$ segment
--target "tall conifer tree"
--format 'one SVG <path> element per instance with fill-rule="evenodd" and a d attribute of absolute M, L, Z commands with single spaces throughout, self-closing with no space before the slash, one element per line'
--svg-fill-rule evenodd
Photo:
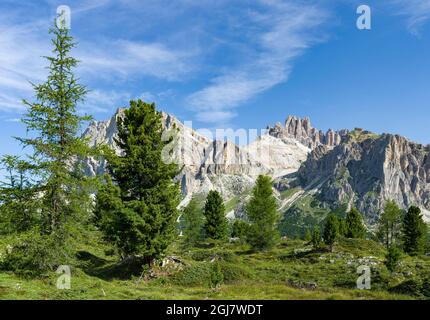
<path fill-rule="evenodd" d="M 247 241 L 253 248 L 261 250 L 268 249 L 274 246 L 280 238 L 278 229 L 279 215 L 277 211 L 277 203 L 272 191 L 272 182 L 270 177 L 260 175 L 257 180 L 254 188 L 252 197 L 246 208 L 247 215 L 251 223 L 248 232 Z"/>
<path fill-rule="evenodd" d="M 129 256 L 142 258 L 144 263 L 149 264 L 162 255 L 176 235 L 176 222 L 179 212 L 176 208 L 179 204 L 180 192 L 178 183 L 173 180 L 179 172 L 178 167 L 175 163 L 168 164 L 163 161 L 162 151 L 171 141 L 162 139 L 163 128 L 161 112 L 156 110 L 155 104 L 148 104 L 139 100 L 130 102 L 130 108 L 125 110 L 123 117 L 118 117 L 118 137 L 114 140 L 123 153 L 119 156 L 113 153 L 108 156 L 108 167 L 114 183 L 109 182 L 100 189 L 97 197 L 96 216 L 100 217 L 100 224 L 108 240 L 112 241 L 120 250 L 123 257 Z"/>
<path fill-rule="evenodd" d="M 221 240 L 227 238 L 227 230 L 228 224 L 227 220 L 225 216 L 225 209 L 221 195 L 215 190 L 212 190 L 208 193 L 204 209 L 204 214 L 206 219 L 204 227 L 205 235 L 208 238 L 217 240 Z"/>
<path fill-rule="evenodd" d="M 390 200 L 386 204 L 383 212 L 380 217 L 378 225 L 377 235 L 380 240 L 385 246 L 387 250 L 393 245 L 397 244 L 399 242 L 401 235 L 403 212 L 397 205 L 394 201 Z"/>
<path fill-rule="evenodd" d="M 49 32 L 53 34 L 52 43 L 53 47 L 52 56 L 45 57 L 49 63 L 49 72 L 46 82 L 39 84 L 32 84 L 35 91 L 35 101 L 22 100 L 28 109 L 22 121 L 27 126 L 28 136 L 17 139 L 33 153 L 25 166 L 30 169 L 31 176 L 36 179 L 37 192 L 40 199 L 41 229 L 44 234 L 58 234 L 58 241 L 64 241 L 65 224 L 72 221 L 79 215 L 89 213 L 84 209 L 89 209 L 90 199 L 86 184 L 87 180 L 77 160 L 88 156 L 91 150 L 83 139 L 78 135 L 81 123 L 91 119 L 85 116 L 79 116 L 76 110 L 77 104 L 83 100 L 87 91 L 85 87 L 80 84 L 74 73 L 74 69 L 79 62 L 70 55 L 75 44 L 67 28 L 60 28 L 56 25 Z"/>
<path fill-rule="evenodd" d="M 366 233 L 366 230 L 363 221 L 361 213 L 356 209 L 355 208 L 351 208 L 351 209 L 347 214 L 345 221 L 345 232 L 346 230 L 345 236 L 349 238 L 364 238 Z"/>
<path fill-rule="evenodd" d="M 422 253 L 424 249 L 426 240 L 427 232 L 427 226 L 423 220 L 421 212 L 419 208 L 415 206 L 411 206 L 405 215 L 403 221 L 403 247 L 404 251 L 410 255 L 418 255 Z"/>

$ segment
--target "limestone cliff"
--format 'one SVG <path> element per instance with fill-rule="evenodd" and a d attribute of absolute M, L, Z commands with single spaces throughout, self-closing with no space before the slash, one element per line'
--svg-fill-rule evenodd
<path fill-rule="evenodd" d="M 388 134 L 377 136 L 358 129 L 359 137 L 351 135 L 342 143 L 331 150 L 327 146 L 321 145 L 314 149 L 298 172 L 299 177 L 303 185 L 319 184 L 319 199 L 335 207 L 342 203 L 347 203 L 351 206 L 355 206 L 364 213 L 369 223 L 375 223 L 387 200 L 392 199 L 405 209 L 412 205 L 420 206 L 427 215 L 430 208 L 430 147 L 414 143 L 401 136 Z"/>

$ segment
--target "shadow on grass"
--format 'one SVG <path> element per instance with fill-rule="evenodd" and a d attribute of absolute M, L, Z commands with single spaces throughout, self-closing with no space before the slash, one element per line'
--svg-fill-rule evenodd
<path fill-rule="evenodd" d="M 88 252 L 84 251 L 79 251 L 77 254 L 77 258 L 82 262 L 80 266 L 85 273 L 91 276 L 97 277 L 104 280 L 108 281 L 117 279 L 118 280 L 129 280 L 133 277 L 142 275 L 143 263 L 141 259 L 133 258 L 127 258 L 121 261 L 117 262 L 113 262 L 96 256 Z"/>
<path fill-rule="evenodd" d="M 315 258 L 316 255 L 320 255 L 324 253 L 328 253 L 331 251 L 326 248 L 320 248 L 318 249 L 313 249 L 302 251 L 291 252 L 286 254 L 282 254 L 277 257 L 281 260 L 285 260 L 304 259 Z"/>

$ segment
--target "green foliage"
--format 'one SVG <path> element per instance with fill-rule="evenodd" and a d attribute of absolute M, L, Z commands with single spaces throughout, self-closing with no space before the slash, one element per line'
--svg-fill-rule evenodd
<path fill-rule="evenodd" d="M 235 243 L 226 243 L 216 247 L 192 247 L 183 251 L 181 246 L 171 246 L 167 252 L 183 262 L 164 267 L 154 264 L 151 268 L 151 276 L 137 281 L 142 272 L 135 273 L 135 277 L 130 277 L 130 270 L 125 261 L 117 262 L 115 256 L 107 256 L 104 252 L 109 248 L 108 244 L 100 239 L 100 233 L 94 230 L 76 238 L 77 242 L 73 243 L 75 248 L 79 248 L 79 254 L 72 265 L 72 286 L 70 290 L 59 290 L 54 286 L 59 275 L 49 271 L 43 278 L 23 278 L 9 272 L 0 272 L 0 299 L 7 299 L 141 299 L 275 299 L 409 299 L 424 298 L 424 282 L 430 270 L 429 260 L 424 257 L 409 257 L 400 265 L 397 273 L 390 277 L 385 267 L 381 263 L 386 250 L 378 243 L 370 240 L 341 238 L 337 243 L 335 254 L 319 250 L 309 251 L 305 242 L 301 240 L 282 240 L 279 245 L 269 251 L 259 252 L 250 252 L 248 246 Z M 372 273 L 372 290 L 356 290 L 355 282 L 357 278 L 356 267 L 362 257 L 373 256 Z M 406 293 L 394 293 L 386 289 L 412 278 L 419 280 L 419 296 L 412 296 Z M 222 288 L 218 290 L 211 290 L 210 272 L 215 263 L 219 263 L 223 277 Z M 6 245 L 13 242 L 14 236 L 2 236 L 0 240 L 0 253 L 4 253 Z M 413 273 L 405 276 L 406 271 Z"/>
<path fill-rule="evenodd" d="M 212 190 L 208 193 L 204 208 L 204 214 L 206 221 L 204 227 L 205 234 L 206 238 L 218 240 L 222 240 L 227 238 L 227 230 L 228 224 L 227 220 L 225 216 L 225 210 L 222 197 L 217 191 Z"/>
<path fill-rule="evenodd" d="M 28 164 L 24 161 L 15 156 L 5 156 L 0 160 L 0 164 L 7 174 L 7 181 L 0 183 L 0 234 L 11 234 L 11 233 L 27 231 L 36 224 L 38 216 L 36 210 L 38 203 L 34 193 L 34 189 L 27 175 L 28 168 Z"/>
<path fill-rule="evenodd" d="M 111 177 L 107 173 L 100 179 L 101 183 L 99 187 L 96 199 L 96 203 L 94 211 L 94 221 L 96 225 L 102 228 L 105 228 L 114 224 L 111 220 L 116 218 L 114 213 L 121 209 L 123 204 L 121 200 L 119 187 L 114 184 Z M 105 233 L 107 238 L 111 237 L 108 241 L 114 241 L 116 234 L 115 230 L 108 230 L 110 231 Z"/>
<path fill-rule="evenodd" d="M 236 237 L 241 239 L 245 239 L 247 233 L 248 227 L 248 223 L 240 219 L 235 219 L 237 220 L 234 220 L 232 228 L 232 237 Z"/>
<path fill-rule="evenodd" d="M 7 248 L 0 262 L 0 268 L 3 270 L 12 271 L 16 274 L 25 277 L 33 277 L 42 275 L 49 271 L 53 271 L 57 266 L 70 263 L 71 259 L 70 246 L 65 246 L 61 239 L 59 239 L 53 235 L 42 235 L 38 232 L 32 231 L 21 236 L 17 241 Z"/>
<path fill-rule="evenodd" d="M 422 293 L 422 284 L 420 280 L 418 279 L 409 279 L 391 288 L 390 289 L 391 292 L 396 293 L 419 297 Z"/>
<path fill-rule="evenodd" d="M 85 87 L 79 84 L 74 75 L 74 69 L 79 62 L 69 55 L 75 44 L 67 29 L 55 27 L 49 31 L 52 35 L 53 55 L 46 58 L 49 63 L 47 80 L 40 84 L 33 84 L 35 102 L 23 101 L 28 110 L 22 120 L 27 130 L 27 136 L 16 139 L 31 153 L 23 160 L 14 157 L 6 156 L 2 162 L 9 174 L 8 182 L 3 183 L 0 193 L 1 213 L 1 223 L 7 227 L 7 232 L 25 232 L 32 229 L 33 238 L 16 244 L 3 263 L 5 267 L 18 273 L 38 274 L 51 270 L 54 265 L 64 260 L 64 252 L 69 250 L 68 245 L 72 227 L 76 222 L 84 223 L 88 220 L 92 206 L 90 192 L 94 190 L 93 179 L 85 176 L 80 160 L 88 156 L 97 154 L 96 148 L 91 148 L 79 135 L 81 125 L 91 118 L 84 116 L 79 116 L 76 110 L 77 103 L 82 101 L 87 91 Z"/>
<path fill-rule="evenodd" d="M 387 250 L 392 246 L 398 244 L 401 239 L 401 233 L 403 212 L 397 205 L 394 201 L 390 200 L 386 204 L 383 212 L 380 217 L 378 225 L 377 236 L 380 241 L 384 244 Z"/>
<path fill-rule="evenodd" d="M 346 220 L 339 217 L 338 219 L 339 227 L 339 236 L 346 237 L 347 237 L 348 232 L 347 223 L 346 225 Z"/>
<path fill-rule="evenodd" d="M 411 206 L 405 215 L 403 221 L 402 232 L 403 230 L 403 250 L 408 254 L 412 256 L 422 254 L 424 249 L 427 233 L 427 227 L 423 219 L 421 214 L 421 210 L 417 207 Z"/>
<path fill-rule="evenodd" d="M 179 285 L 182 287 L 195 286 L 210 287 L 211 285 L 210 277 L 212 265 L 208 263 L 204 262 L 193 262 L 192 264 L 188 265 L 182 270 L 174 275 L 171 280 L 175 284 Z"/>
<path fill-rule="evenodd" d="M 218 262 L 214 262 L 212 265 L 210 272 L 210 284 L 212 288 L 217 288 L 222 284 L 224 280 L 224 276 L 221 268 L 221 264 Z"/>
<path fill-rule="evenodd" d="M 315 226 L 313 229 L 312 236 L 312 240 L 311 238 L 312 244 L 314 249 L 317 250 L 321 247 L 321 237 L 320 230 L 318 226 Z"/>
<path fill-rule="evenodd" d="M 338 220 L 336 216 L 332 214 L 330 214 L 327 218 L 325 224 L 323 234 L 323 238 L 325 243 L 329 246 L 331 251 L 333 250 L 333 246 L 335 243 L 339 235 L 339 224 Z"/>
<path fill-rule="evenodd" d="M 346 227 L 346 231 L 345 236 L 349 238 L 364 238 L 366 233 L 366 230 L 363 221 L 361 213 L 356 209 L 355 208 L 351 208 L 351 209 L 347 214 L 345 221 Z"/>
<path fill-rule="evenodd" d="M 430 276 L 427 276 L 423 281 L 422 286 L 422 290 L 421 288 L 422 293 L 425 297 L 430 298 Z"/>
<path fill-rule="evenodd" d="M 278 229 L 279 215 L 277 211 L 277 203 L 272 191 L 272 182 L 270 177 L 260 175 L 257 179 L 255 187 L 254 186 L 252 197 L 246 207 L 246 212 L 250 222 L 247 237 L 247 241 L 254 249 L 261 250 L 272 248 L 279 240 L 280 235 Z"/>
<path fill-rule="evenodd" d="M 184 241 L 187 246 L 193 246 L 202 239 L 203 233 L 202 235 L 203 230 L 204 218 L 202 211 L 196 198 L 193 198 L 188 205 L 184 208 L 182 216 Z"/>
<path fill-rule="evenodd" d="M 309 228 L 307 228 L 303 239 L 308 242 L 310 242 L 312 239 L 312 234 Z"/>
<path fill-rule="evenodd" d="M 119 156 L 112 152 L 107 154 L 108 166 L 113 182 L 108 181 L 99 191 L 96 202 L 96 214 L 106 238 L 118 247 L 122 256 L 141 256 L 143 261 L 148 264 L 163 254 L 175 237 L 176 226 L 180 193 L 178 184 L 172 181 L 178 172 L 177 164 L 164 162 L 162 156 L 163 149 L 171 142 L 163 139 L 162 116 L 156 109 L 154 104 L 148 104 L 139 100 L 130 102 L 130 108 L 124 111 L 124 117 L 118 120 L 118 137 L 115 142 L 124 152 Z"/>
<path fill-rule="evenodd" d="M 282 218 L 279 225 L 279 229 L 282 236 L 285 235 L 293 239 L 301 239 L 307 228 L 311 228 L 316 225 L 321 225 L 321 223 L 330 212 L 330 210 L 319 205 L 314 207 L 313 203 L 318 200 L 313 195 L 305 195 L 300 197 L 282 214 Z"/>
<path fill-rule="evenodd" d="M 400 249 L 394 246 L 391 246 L 388 250 L 387 254 L 386 254 L 384 263 L 389 271 L 392 272 L 394 272 L 398 266 L 401 259 L 402 253 Z"/>
<path fill-rule="evenodd" d="M 55 233 L 61 234 L 59 238 L 66 239 L 65 225 L 78 220 L 82 221 L 83 217 L 87 216 L 90 203 L 88 184 L 89 179 L 85 177 L 84 172 L 76 160 L 87 156 L 93 152 L 78 134 L 82 122 L 91 119 L 87 117 L 79 116 L 76 111 L 76 104 L 82 100 L 87 92 L 86 88 L 79 84 L 72 72 L 79 62 L 69 55 L 75 44 L 67 29 L 55 27 L 50 31 L 54 36 L 52 40 L 53 47 L 53 56 L 45 58 L 50 62 L 47 82 L 33 86 L 37 102 L 22 101 L 29 109 L 22 120 L 30 134 L 24 138 L 17 138 L 23 145 L 30 148 L 33 153 L 26 165 L 31 171 L 31 176 L 36 180 L 37 190 L 42 194 L 39 208 L 42 221 L 41 231 L 48 234 Z"/>

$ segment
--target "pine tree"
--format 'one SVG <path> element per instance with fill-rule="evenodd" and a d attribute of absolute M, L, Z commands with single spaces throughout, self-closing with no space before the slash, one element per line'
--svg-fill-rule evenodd
<path fill-rule="evenodd" d="M 403 222 L 403 248 L 405 252 L 412 256 L 421 254 L 423 252 L 426 240 L 427 232 L 427 227 L 422 217 L 421 212 L 419 208 L 415 206 L 411 206 L 404 217 Z"/>
<path fill-rule="evenodd" d="M 333 247 L 337 239 L 339 234 L 339 230 L 338 219 L 332 214 L 330 214 L 327 218 L 325 224 L 323 235 L 324 242 L 329 246 L 331 252 L 332 250 L 333 252 Z"/>
<path fill-rule="evenodd" d="M 198 201 L 196 198 L 192 198 L 188 205 L 183 209 L 182 220 L 183 218 L 183 229 L 184 241 L 186 245 L 191 246 L 195 245 L 199 241 L 202 239 L 203 228 L 204 222 L 204 217 L 201 209 L 198 205 Z"/>
<path fill-rule="evenodd" d="M 403 211 L 399 208 L 395 202 L 391 200 L 386 203 L 384 210 L 380 217 L 378 225 L 377 235 L 380 240 L 385 246 L 387 250 L 392 246 L 399 242 L 401 234 Z"/>
<path fill-rule="evenodd" d="M 253 189 L 252 197 L 246 207 L 246 212 L 250 222 L 247 238 L 247 242 L 255 249 L 262 250 L 271 248 L 277 243 L 280 237 L 278 229 L 279 215 L 277 211 L 277 203 L 272 191 L 272 182 L 270 178 L 266 176 L 260 175 L 257 179 L 255 187 Z"/>
<path fill-rule="evenodd" d="M 87 180 L 77 160 L 86 157 L 92 152 L 84 140 L 79 137 L 78 133 L 81 125 L 91 119 L 86 116 L 79 116 L 76 111 L 77 104 L 82 101 L 87 92 L 86 88 L 78 83 L 73 71 L 79 62 L 70 56 L 71 50 L 76 46 L 67 28 L 60 28 L 56 26 L 49 31 L 54 35 L 52 40 L 53 48 L 53 56 L 45 57 L 49 63 L 49 74 L 45 83 L 34 85 L 36 102 L 22 101 L 29 109 L 22 120 L 31 136 L 18 139 L 25 147 L 29 147 L 33 153 L 28 162 L 27 167 L 31 169 L 32 176 L 38 178 L 37 184 L 39 193 L 42 197 L 41 215 L 43 223 L 42 229 L 45 234 L 58 234 L 60 241 L 64 240 L 64 224 L 77 218 L 77 213 L 89 208 L 90 196 L 86 189 Z"/>
<path fill-rule="evenodd" d="M 208 193 L 204 209 L 204 214 L 206 221 L 204 227 L 205 234 L 206 238 L 217 240 L 221 240 L 227 238 L 227 230 L 228 224 L 227 220 L 225 216 L 225 209 L 221 195 L 215 190 L 212 190 Z"/>
<path fill-rule="evenodd" d="M 387 254 L 386 254 L 384 263 L 389 271 L 393 273 L 396 269 L 398 265 L 401 258 L 402 253 L 401 253 L 400 249 L 394 246 L 390 246 L 388 249 Z"/>
<path fill-rule="evenodd" d="M 338 217 L 339 231 L 339 236 L 344 237 L 346 237 L 348 232 L 347 227 L 346 220 L 340 217 Z"/>
<path fill-rule="evenodd" d="M 156 110 L 155 104 L 148 104 L 139 100 L 130 102 L 130 108 L 124 111 L 124 116 L 118 119 L 118 136 L 115 140 L 116 144 L 124 152 L 119 156 L 111 152 L 107 157 L 109 172 L 113 179 L 114 184 L 108 184 L 97 194 L 97 214 L 101 219 L 101 227 L 107 238 L 117 246 L 124 258 L 129 256 L 149 265 L 163 254 L 170 243 L 174 240 L 176 228 L 176 221 L 179 213 L 177 209 L 180 196 L 179 184 L 173 180 L 179 171 L 175 163 L 166 164 L 162 159 L 162 152 L 171 141 L 163 139 L 162 117 L 161 112 Z M 113 199 L 106 205 L 104 201 L 110 197 Z"/>
<path fill-rule="evenodd" d="M 305 234 L 303 239 L 308 242 L 311 242 L 312 238 L 312 234 L 309 228 L 306 228 Z"/>
<path fill-rule="evenodd" d="M 320 230 L 318 226 L 316 226 L 313 228 L 312 237 L 311 241 L 314 249 L 317 250 L 321 247 L 321 237 Z"/>
<path fill-rule="evenodd" d="M 351 209 L 347 214 L 345 221 L 346 225 L 346 232 L 345 236 L 349 238 L 364 238 L 366 233 L 366 230 L 364 225 L 361 213 L 356 209 L 355 208 L 351 208 Z"/>

